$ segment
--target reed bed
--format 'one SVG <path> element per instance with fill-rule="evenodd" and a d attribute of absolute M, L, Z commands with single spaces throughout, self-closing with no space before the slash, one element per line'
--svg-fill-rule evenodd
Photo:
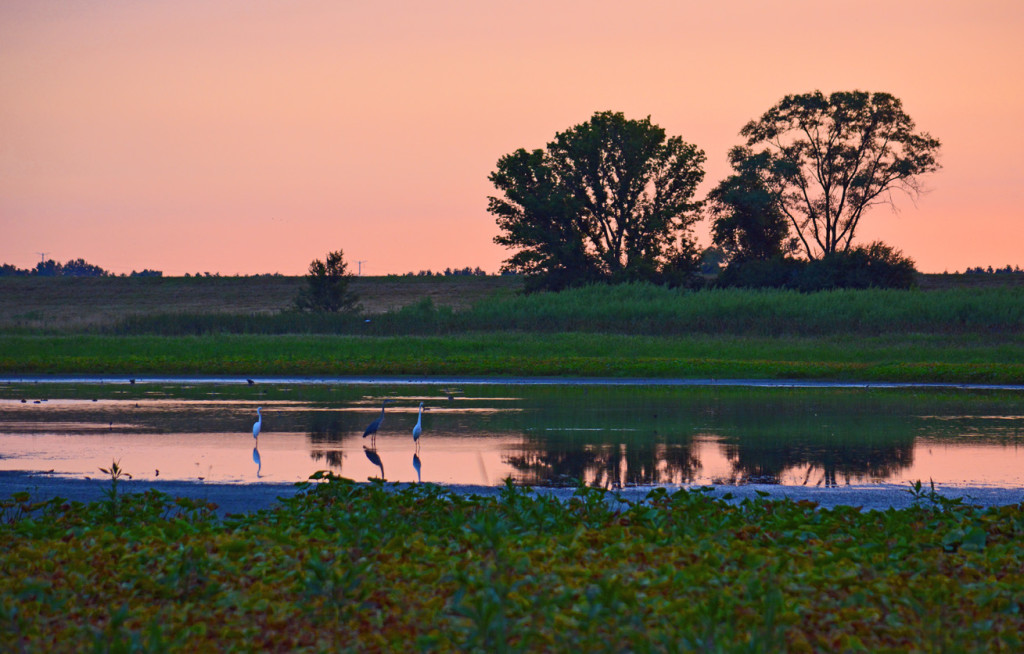
<path fill-rule="evenodd" d="M 98 330 L 103 333 L 172 335 L 224 333 L 247 334 L 337 334 L 377 336 L 448 334 L 483 331 L 578 332 L 659 335 L 716 334 L 817 336 L 841 334 L 878 335 L 894 333 L 984 334 L 1011 334 L 1024 332 L 1024 287 L 922 291 L 884 290 L 839 290 L 807 294 L 786 290 L 716 289 L 693 292 L 643 284 L 593 286 L 560 292 L 525 295 L 502 295 L 486 298 L 461 311 L 437 305 L 429 298 L 392 311 L 363 315 L 338 315 L 283 312 L 272 315 L 237 315 L 178 313 L 138 315 L 124 318 L 112 326 Z"/>

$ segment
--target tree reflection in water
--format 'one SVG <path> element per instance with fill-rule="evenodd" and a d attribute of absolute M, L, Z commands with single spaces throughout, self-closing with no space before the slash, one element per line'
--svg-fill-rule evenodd
<path fill-rule="evenodd" d="M 778 484 L 788 472 L 798 477 L 802 483 L 830 487 L 855 481 L 882 481 L 913 465 L 915 432 L 919 424 L 904 408 L 867 397 L 833 393 L 796 395 L 785 402 L 754 402 L 717 404 L 710 409 L 723 444 L 723 451 L 732 468 L 730 477 L 714 481 L 727 484 L 758 483 Z"/>
<path fill-rule="evenodd" d="M 592 486 L 607 488 L 641 485 L 690 483 L 701 465 L 692 452 L 693 442 L 667 444 L 662 442 L 590 443 L 583 445 L 554 441 L 526 442 L 521 451 L 505 456 L 504 460 L 519 472 L 517 481 L 531 485 L 574 485 L 580 481 Z"/>
<path fill-rule="evenodd" d="M 336 472 L 341 473 L 344 453 L 341 447 L 342 437 L 351 432 L 355 423 L 350 416 L 335 414 L 316 413 L 311 415 L 309 434 L 311 449 L 310 455 L 313 460 L 324 463 Z"/>
<path fill-rule="evenodd" d="M 729 484 L 756 483 L 778 484 L 786 470 L 806 468 L 802 483 L 830 487 L 837 486 L 841 477 L 846 484 L 858 480 L 885 480 L 913 464 L 913 441 L 893 444 L 843 444 L 810 446 L 806 444 L 755 443 L 727 444 L 723 448 L 732 466 L 733 477 L 715 482 Z"/>

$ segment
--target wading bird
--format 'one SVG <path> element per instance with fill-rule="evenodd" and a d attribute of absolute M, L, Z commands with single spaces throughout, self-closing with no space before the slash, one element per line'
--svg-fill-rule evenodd
<path fill-rule="evenodd" d="M 387 404 L 394 401 L 386 398 L 383 402 L 380 416 L 369 425 L 364 432 L 363 437 L 371 436 L 371 444 L 375 439 L 376 433 L 381 425 L 384 417 L 384 412 Z"/>
<path fill-rule="evenodd" d="M 257 439 L 261 429 L 262 422 L 261 407 L 257 408 L 258 419 L 253 425 L 253 437 Z"/>
<path fill-rule="evenodd" d="M 429 407 L 424 409 L 424 403 L 420 401 L 419 408 L 419 414 L 417 422 L 412 431 L 414 442 L 418 448 L 419 444 L 418 441 L 422 431 L 422 417 L 424 411 L 430 411 Z"/>

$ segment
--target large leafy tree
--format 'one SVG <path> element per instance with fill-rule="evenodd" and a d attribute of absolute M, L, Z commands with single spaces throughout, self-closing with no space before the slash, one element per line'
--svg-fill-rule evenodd
<path fill-rule="evenodd" d="M 499 159 L 496 171 L 489 177 L 502 196 L 489 198 L 489 212 L 495 215 L 501 232 L 494 242 L 518 250 L 505 263 L 504 270 L 526 274 L 532 288 L 556 289 L 597 280 L 665 279 L 694 260 L 690 229 L 699 216 L 699 204 L 692 197 L 703 176 L 704 152 L 676 137 L 668 137 L 663 129 L 647 119 L 627 120 L 622 113 L 599 112 L 588 121 L 557 134 L 546 150 L 518 150 Z"/>
<path fill-rule="evenodd" d="M 920 176 L 940 169 L 937 159 L 940 142 L 926 133 L 915 131 L 915 123 L 903 110 L 900 100 L 888 93 L 836 92 L 828 96 L 817 92 L 787 96 L 756 120 L 748 123 L 741 132 L 752 155 L 765 154 L 769 159 L 767 180 L 782 210 L 795 229 L 808 258 L 815 259 L 832 253 L 848 251 L 865 210 L 880 203 L 892 203 L 894 191 L 902 191 L 915 198 L 921 193 Z"/>
<path fill-rule="evenodd" d="M 795 239 L 791 238 L 789 221 L 765 178 L 769 158 L 767 152 L 754 156 L 748 148 L 736 147 L 728 154 L 734 173 L 721 182 L 707 195 L 707 209 L 713 220 L 712 235 L 714 243 L 724 251 L 731 263 L 739 263 L 752 260 L 767 260 L 786 254 L 797 247 Z"/>

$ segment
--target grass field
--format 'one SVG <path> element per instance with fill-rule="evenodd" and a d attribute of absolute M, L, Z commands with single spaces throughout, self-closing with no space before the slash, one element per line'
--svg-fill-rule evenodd
<path fill-rule="evenodd" d="M 554 294 L 520 295 L 520 280 L 511 277 L 365 278 L 354 280 L 367 312 L 358 316 L 316 316 L 285 311 L 301 281 L 283 278 L 95 279 L 0 279 L 0 372 L 11 374 L 101 373 L 131 376 L 144 374 L 317 375 L 441 375 L 780 378 L 1024 384 L 1024 285 L 1002 283 L 1014 276 L 992 276 L 1001 284 L 956 288 L 947 283 L 933 291 L 838 291 L 810 294 L 783 291 L 712 290 L 693 293 L 650 286 L 591 287 Z"/>
<path fill-rule="evenodd" d="M 72 330 L 108 326 L 130 315 L 183 314 L 271 315 L 289 309 L 305 282 L 302 277 L 261 277 L 71 278 L 0 277 L 0 333 L 14 328 Z M 437 305 L 463 309 L 484 298 L 518 291 L 522 285 L 520 278 L 506 276 L 454 276 L 448 277 L 353 277 L 351 287 L 368 313 L 375 314 L 397 309 L 428 298 Z"/>

